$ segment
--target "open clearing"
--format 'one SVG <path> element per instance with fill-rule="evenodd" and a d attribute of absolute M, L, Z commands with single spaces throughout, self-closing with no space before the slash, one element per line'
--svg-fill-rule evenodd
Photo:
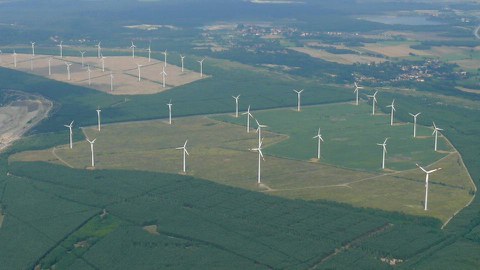
<path fill-rule="evenodd" d="M 37 55 L 32 59 L 31 54 L 17 54 L 17 66 L 15 69 L 13 57 L 4 55 L 0 66 L 18 70 L 46 77 L 59 81 L 91 88 L 114 95 L 128 95 L 151 94 L 162 92 L 178 86 L 190 83 L 200 79 L 200 73 L 184 69 L 183 73 L 180 67 L 169 64 L 167 58 L 167 66 L 164 71 L 168 74 L 166 81 L 166 87 L 163 88 L 162 70 L 165 63 L 152 58 L 150 63 L 147 58 L 137 56 L 133 60 L 131 56 L 109 56 L 104 59 L 105 65 L 105 72 L 102 71 L 102 63 L 101 59 L 85 55 L 83 68 L 81 57 L 65 56 L 63 59 L 57 56 L 43 55 Z M 68 81 L 66 62 L 71 64 L 71 80 Z M 138 71 L 137 64 L 142 65 L 141 70 L 141 82 L 138 81 Z M 90 65 L 91 73 L 91 83 L 89 86 L 87 66 Z M 111 91 L 110 84 L 110 73 L 114 75 L 113 82 L 113 91 Z M 51 74 L 49 77 L 48 64 L 49 59 L 51 59 Z M 204 74 L 203 78 L 209 77 Z M 186 57 L 184 61 L 189 61 Z"/>
<path fill-rule="evenodd" d="M 292 47 L 290 49 L 310 55 L 311 57 L 318 58 L 328 61 L 343 64 L 349 64 L 360 63 L 364 64 L 374 62 L 378 63 L 386 61 L 385 59 L 369 56 L 353 54 L 333 54 L 321 49 L 310 48 L 306 47 Z"/>
<path fill-rule="evenodd" d="M 407 42 L 400 44 L 394 44 L 396 43 L 391 44 L 387 42 L 381 42 L 377 43 L 369 43 L 365 44 L 363 48 L 368 51 L 384 55 L 388 57 L 406 57 L 412 54 L 423 56 L 432 56 L 428 51 L 417 50 L 410 48 L 411 43 Z"/>
<path fill-rule="evenodd" d="M 17 91 L 9 90 L 2 90 L 5 91 L 4 97 L 8 102 L 8 103 L 0 107 L 0 151 L 9 146 L 15 141 L 19 139 L 22 135 L 44 118 L 47 116 L 53 105 L 52 102 L 41 97 Z"/>
<path fill-rule="evenodd" d="M 262 185 L 256 185 L 257 163 L 257 153 L 248 150 L 258 145 L 256 132 L 246 133 L 244 125 L 245 118 L 235 118 L 230 115 L 218 115 L 213 119 L 205 117 L 191 117 L 175 119 L 172 126 L 164 121 L 151 121 L 105 125 L 100 133 L 93 127 L 83 129 L 89 138 L 96 138 L 95 153 L 97 169 L 120 169 L 180 173 L 182 165 L 182 152 L 176 149 L 188 138 L 187 174 L 224 184 L 290 198 L 299 198 L 311 200 L 326 199 L 349 203 L 361 207 L 371 207 L 420 215 L 429 215 L 445 221 L 470 201 L 474 187 L 458 154 L 441 135 L 439 139 L 441 152 L 434 153 L 430 128 L 418 126 L 419 139 L 411 138 L 411 124 L 398 124 L 390 128 L 387 115 L 369 116 L 369 105 L 354 106 L 346 103 L 304 108 L 300 114 L 288 108 L 253 112 L 261 123 L 267 124 L 272 132 L 263 131 L 265 160 L 262 164 Z M 10 158 L 14 161 L 46 161 L 64 165 L 68 164 L 76 168 L 86 168 L 90 163 L 90 146 L 85 140 L 74 144 L 73 151 L 65 145 L 56 148 L 53 156 L 52 149 L 19 153 Z M 424 174 L 414 166 L 416 162 L 426 166 L 440 166 L 444 170 L 431 176 L 430 211 L 423 212 Z M 316 152 L 316 140 L 312 139 L 319 124 L 323 127 L 322 134 L 325 140 L 322 150 L 323 160 L 319 162 L 313 158 Z M 388 171 L 379 169 L 381 161 L 381 148 L 377 146 L 386 137 L 391 137 L 388 144 L 387 165 Z M 243 125 L 228 123 L 223 121 L 237 122 Z M 64 142 L 68 142 L 67 131 Z"/>

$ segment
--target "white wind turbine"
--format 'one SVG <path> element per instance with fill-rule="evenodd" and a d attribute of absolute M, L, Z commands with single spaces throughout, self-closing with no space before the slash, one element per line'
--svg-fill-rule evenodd
<path fill-rule="evenodd" d="M 261 162 L 262 158 L 264 161 L 264 157 L 262 152 L 262 148 L 263 138 L 259 143 L 258 147 L 257 148 L 249 149 L 252 151 L 257 151 L 258 153 L 258 173 L 257 184 L 260 184 L 261 182 Z"/>
<path fill-rule="evenodd" d="M 51 76 L 51 62 L 52 58 L 51 56 L 48 60 L 48 75 Z"/>
<path fill-rule="evenodd" d="M 167 102 L 167 105 L 169 109 L 169 124 L 170 124 L 172 123 L 171 118 L 172 120 L 172 104 L 173 106 L 172 101 L 171 99 L 168 104 Z"/>
<path fill-rule="evenodd" d="M 181 59 L 181 71 L 183 74 L 184 70 L 184 60 L 185 56 L 180 55 Z"/>
<path fill-rule="evenodd" d="M 378 144 L 378 143 L 376 144 L 383 147 L 382 162 L 382 169 L 385 169 L 385 159 L 387 151 L 386 145 L 388 138 L 386 138 L 384 142 L 382 144 Z"/>
<path fill-rule="evenodd" d="M 163 88 L 165 88 L 166 82 L 166 76 L 168 75 L 165 71 L 165 67 L 163 67 L 162 74 L 162 80 Z"/>
<path fill-rule="evenodd" d="M 304 90 L 305 89 L 299 90 L 300 91 L 294 89 L 293 91 L 296 93 L 297 93 L 297 111 L 299 112 L 301 109 L 301 94 Z"/>
<path fill-rule="evenodd" d="M 355 88 L 354 93 L 356 93 L 356 104 L 358 107 L 359 101 L 359 91 L 360 89 L 364 89 L 365 88 L 360 86 L 356 83 L 358 82 L 354 82 Z"/>
<path fill-rule="evenodd" d="M 84 68 L 84 53 L 85 55 L 86 51 L 79 51 L 81 55 L 81 60 L 82 68 Z"/>
<path fill-rule="evenodd" d="M 72 63 L 65 62 L 65 63 L 67 70 L 67 78 L 70 82 L 71 79 L 70 68 L 72 64 Z"/>
<path fill-rule="evenodd" d="M 0 52 L 0 64 L 2 64 L 3 63 L 2 58 L 3 53 L 1 49 Z"/>
<path fill-rule="evenodd" d="M 239 99 L 240 95 L 236 96 L 233 96 L 231 97 L 235 99 L 236 110 L 235 113 L 235 117 L 238 118 L 238 113 Z"/>
<path fill-rule="evenodd" d="M 259 123 L 257 119 L 255 119 L 256 123 L 257 123 L 257 127 L 258 127 L 256 131 L 258 134 L 258 142 L 260 146 L 261 143 L 262 138 L 263 140 L 261 133 L 262 128 L 264 128 L 268 127 L 267 125 L 263 125 Z"/>
<path fill-rule="evenodd" d="M 91 84 L 91 72 L 90 65 L 88 65 L 87 67 L 88 79 L 88 83 L 90 87 Z"/>
<path fill-rule="evenodd" d="M 60 41 L 60 44 L 56 46 L 60 47 L 59 48 L 60 52 L 60 58 L 63 58 L 63 41 Z"/>
<path fill-rule="evenodd" d="M 166 50 L 163 52 L 161 53 L 164 54 L 164 67 L 168 66 L 167 65 L 167 50 Z"/>
<path fill-rule="evenodd" d="M 178 150 L 183 150 L 183 171 L 185 174 L 186 170 L 186 155 L 190 155 L 189 154 L 186 148 L 186 147 L 188 140 L 189 139 L 187 139 L 184 144 L 184 146 L 175 148 Z"/>
<path fill-rule="evenodd" d="M 151 45 L 150 43 L 148 49 L 147 47 L 148 57 L 148 61 L 150 64 L 151 60 L 151 51 L 152 53 L 151 49 Z"/>
<path fill-rule="evenodd" d="M 99 108 L 98 107 L 96 111 L 97 113 L 97 119 L 98 127 L 98 131 L 101 131 L 101 109 Z"/>
<path fill-rule="evenodd" d="M 132 49 L 132 57 L 134 60 L 135 56 L 135 50 L 136 46 L 134 44 L 132 40 L 130 48 Z"/>
<path fill-rule="evenodd" d="M 416 133 L 417 117 L 421 114 L 420 112 L 416 114 L 409 113 L 409 115 L 411 115 L 414 119 L 413 132 L 413 136 L 414 138 L 416 137 Z"/>
<path fill-rule="evenodd" d="M 320 132 L 320 128 L 319 128 L 316 136 L 312 137 L 315 139 L 316 138 L 318 139 L 317 154 L 317 159 L 320 159 L 321 155 L 321 143 L 325 141 L 323 139 Z"/>
<path fill-rule="evenodd" d="M 417 164 L 416 164 L 425 174 L 426 172 L 425 185 L 425 193 L 424 210 L 427 211 L 428 209 L 428 198 L 429 180 L 429 175 L 434 172 L 442 169 L 440 168 L 439 168 L 427 171 L 422 167 Z"/>
<path fill-rule="evenodd" d="M 31 42 L 32 52 L 32 57 L 36 56 L 35 55 L 35 42 Z"/>
<path fill-rule="evenodd" d="M 17 67 L 17 54 L 15 50 L 13 52 L 14 66 L 15 67 Z"/>
<path fill-rule="evenodd" d="M 73 121 L 68 125 L 63 125 L 68 128 L 69 128 L 69 144 L 71 150 L 73 147 L 73 129 L 72 129 L 74 121 Z"/>
<path fill-rule="evenodd" d="M 203 61 L 206 59 L 204 58 L 201 60 L 197 61 L 200 65 L 200 76 L 202 79 L 203 75 Z"/>
<path fill-rule="evenodd" d="M 110 73 L 110 90 L 112 93 L 114 89 L 113 85 L 113 81 L 114 77 L 112 70 Z"/>
<path fill-rule="evenodd" d="M 108 57 L 104 57 L 102 54 L 100 58 L 101 60 L 102 68 L 102 72 L 105 72 L 105 59 Z"/>
<path fill-rule="evenodd" d="M 97 139 L 93 139 L 91 142 L 87 137 L 86 140 L 90 143 L 91 153 L 91 166 L 94 167 L 95 167 L 94 151 L 94 144 L 96 140 Z"/>
<path fill-rule="evenodd" d="M 250 112 L 250 105 L 249 105 L 247 110 L 248 111 L 241 114 L 243 115 L 247 115 L 247 127 L 246 129 L 248 134 L 250 131 L 250 117 L 254 118 L 252 114 Z"/>
<path fill-rule="evenodd" d="M 437 147 L 438 135 L 439 131 L 442 131 L 443 129 L 438 128 L 433 121 L 433 127 L 434 129 L 432 135 L 435 135 L 435 139 L 434 150 L 437 151 Z"/>
<path fill-rule="evenodd" d="M 97 58 L 101 58 L 102 54 L 101 53 L 101 41 L 98 41 L 100 42 L 96 45 L 94 46 L 97 47 Z"/>
<path fill-rule="evenodd" d="M 372 115 L 375 115 L 375 105 L 377 102 L 376 96 L 378 92 L 377 90 L 373 95 L 367 95 L 367 97 L 372 98 Z"/>
<path fill-rule="evenodd" d="M 31 56 L 30 61 L 30 70 L 33 71 L 34 66 L 34 62 L 33 64 L 34 60 L 34 58 L 35 57 Z"/>
<path fill-rule="evenodd" d="M 141 69 L 142 65 L 138 64 L 137 63 L 138 75 L 138 80 L 140 83 L 141 79 Z"/>
<path fill-rule="evenodd" d="M 394 113 L 396 110 L 394 104 L 395 100 L 394 98 L 391 104 L 391 105 L 386 106 L 386 107 L 390 107 L 391 109 L 391 121 L 390 125 L 393 126 L 394 118 Z"/>

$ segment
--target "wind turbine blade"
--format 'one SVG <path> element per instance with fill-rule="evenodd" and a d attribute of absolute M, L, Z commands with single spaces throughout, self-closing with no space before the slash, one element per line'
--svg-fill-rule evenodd
<path fill-rule="evenodd" d="M 185 152 L 188 156 L 189 154 L 189 153 L 185 147 L 184 149 Z"/>
<path fill-rule="evenodd" d="M 187 139 L 184 144 L 184 149 L 186 147 L 188 140 L 189 139 Z"/>
<path fill-rule="evenodd" d="M 423 171 L 423 172 L 428 173 L 425 169 L 418 164 L 415 165 Z"/>

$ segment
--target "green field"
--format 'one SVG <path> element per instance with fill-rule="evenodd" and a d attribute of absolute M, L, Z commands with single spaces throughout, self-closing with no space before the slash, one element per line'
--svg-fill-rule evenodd
<path fill-rule="evenodd" d="M 356 206 L 369 207 L 412 214 L 432 216 L 445 221 L 470 200 L 473 186 L 464 167 L 457 162 L 459 155 L 444 138 L 440 137 L 440 152 L 434 152 L 430 128 L 418 126 L 418 139 L 412 139 L 411 124 L 401 123 L 392 127 L 388 123 L 389 117 L 381 114 L 374 116 L 369 115 L 369 105 L 363 104 L 357 107 L 347 103 L 307 107 L 301 113 L 287 108 L 254 112 L 254 116 L 270 127 L 263 133 L 266 158 L 262 168 L 262 185 L 256 185 L 257 154 L 248 150 L 257 144 L 256 132 L 247 133 L 240 123 L 245 121 L 245 117 L 236 119 L 231 115 L 219 115 L 212 118 L 202 117 L 175 118 L 172 126 L 163 121 L 151 121 L 127 123 L 103 126 L 101 133 L 93 127 L 83 129 L 89 138 L 97 138 L 95 146 L 96 168 L 152 171 L 157 172 L 180 173 L 182 166 L 182 152 L 173 148 L 183 145 L 188 138 L 187 174 L 225 184 L 289 198 L 314 200 L 325 199 L 349 203 Z M 11 161 L 47 161 L 75 168 L 87 168 L 90 164 L 90 147 L 86 141 L 76 142 L 72 151 L 65 145 L 42 151 L 25 152 L 12 156 Z M 423 211 L 424 177 L 422 172 L 414 166 L 416 162 L 426 166 L 435 163 L 443 168 L 442 172 L 431 176 L 430 211 Z M 318 125 L 325 126 L 323 136 L 325 140 L 321 162 L 313 158 L 316 154 L 316 140 L 312 139 Z M 387 170 L 380 170 L 382 149 L 375 144 L 382 142 L 385 137 L 391 137 L 388 143 Z M 239 123 L 235 125 L 224 121 Z"/>

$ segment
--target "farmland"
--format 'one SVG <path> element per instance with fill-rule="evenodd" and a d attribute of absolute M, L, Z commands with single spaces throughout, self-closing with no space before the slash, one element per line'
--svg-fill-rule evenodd
<path fill-rule="evenodd" d="M 237 187 L 260 191 L 288 198 L 313 200 L 326 199 L 349 203 L 357 206 L 370 207 L 413 214 L 433 216 L 445 221 L 470 201 L 474 187 L 464 167 L 458 165 L 459 154 L 441 137 L 439 145 L 440 152 L 433 152 L 432 145 L 431 128 L 418 126 L 419 139 L 413 140 L 411 132 L 412 124 L 400 123 L 390 128 L 387 115 L 369 116 L 369 105 L 354 106 L 348 103 L 343 103 L 304 108 L 300 113 L 289 109 L 258 111 L 253 114 L 262 123 L 269 123 L 268 131 L 263 131 L 266 160 L 263 166 L 262 186 L 256 185 L 256 154 L 247 150 L 257 145 L 257 133 L 245 133 L 243 125 L 233 125 L 219 120 L 240 124 L 245 118 L 235 118 L 230 115 L 213 116 L 215 120 L 204 117 L 175 118 L 172 126 L 164 121 L 153 121 L 108 125 L 99 132 L 93 127 L 83 129 L 89 139 L 97 138 L 95 148 L 97 169 L 125 169 L 177 173 L 181 172 L 181 152 L 175 149 L 188 139 L 187 174 Z M 90 150 L 88 142 L 82 141 L 75 144 L 72 151 L 65 145 L 42 151 L 20 153 L 11 157 L 11 161 L 46 161 L 74 168 L 84 168 L 90 165 Z M 445 169 L 441 174 L 433 176 L 431 211 L 423 212 L 423 174 L 415 167 L 415 162 L 426 166 L 435 163 Z M 324 139 L 323 156 L 319 163 L 315 158 L 316 153 L 316 141 L 310 138 L 316 134 L 317 125 L 324 126 Z M 385 137 L 390 137 L 387 160 L 387 170 L 381 171 L 381 149 L 375 144 L 383 141 Z M 358 155 L 348 154 L 353 148 Z M 341 132 L 342 136 L 334 135 Z M 385 203 L 387 196 L 389 203 Z"/>

